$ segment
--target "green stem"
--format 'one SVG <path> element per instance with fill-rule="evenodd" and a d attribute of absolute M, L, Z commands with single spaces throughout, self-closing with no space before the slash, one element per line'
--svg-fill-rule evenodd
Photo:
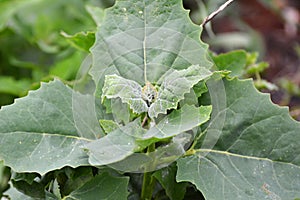
<path fill-rule="evenodd" d="M 202 136 L 205 135 L 205 134 L 207 130 L 206 129 L 198 135 L 194 140 L 190 148 L 187 150 L 186 155 L 188 155 L 193 154 L 195 146 Z"/>
<path fill-rule="evenodd" d="M 152 172 L 147 172 L 144 174 L 143 183 L 143 184 L 141 196 L 141 200 L 151 200 L 152 198 L 155 182 L 155 178 L 152 176 Z"/>
<path fill-rule="evenodd" d="M 141 200 L 151 200 L 153 195 L 154 185 L 155 187 L 155 181 L 156 181 L 154 177 L 152 176 L 153 172 L 146 172 L 148 171 L 146 168 L 143 178 L 143 182 L 141 196 Z M 147 150 L 148 153 L 153 152 L 155 149 L 155 143 L 154 143 L 150 145 Z"/>
<path fill-rule="evenodd" d="M 255 74 L 257 80 L 260 81 L 261 81 L 261 77 L 258 71 L 256 71 Z"/>

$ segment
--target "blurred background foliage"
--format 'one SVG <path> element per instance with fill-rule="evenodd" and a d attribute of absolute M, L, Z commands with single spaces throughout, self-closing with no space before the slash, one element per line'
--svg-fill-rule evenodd
<path fill-rule="evenodd" d="M 96 0 L 71 0 L 67 1 L 55 0 L 0 0 L 0 95 L 0 105 L 11 104 L 16 97 L 20 97 L 26 95 L 27 91 L 39 87 L 39 82 L 49 80 L 56 76 L 67 81 L 74 79 L 81 62 L 88 52 L 84 51 L 79 51 L 71 45 L 66 37 L 82 31 L 96 31 L 96 24 L 89 13 L 88 6 L 94 6 L 105 7 L 110 5 Z"/>
<path fill-rule="evenodd" d="M 203 41 L 209 44 L 212 51 L 218 53 L 222 53 L 237 49 L 243 49 L 251 53 L 258 54 L 257 60 L 259 63 L 252 66 L 250 71 L 245 68 L 248 73 L 244 73 L 243 77 L 253 77 L 256 81 L 256 85 L 261 91 L 271 93 L 271 97 L 274 102 L 280 105 L 290 107 L 291 114 L 295 119 L 300 120 L 300 36 L 299 32 L 300 26 L 300 0 L 235 0 L 234 2 L 209 23 L 205 27 L 202 37 Z M 224 0 L 185 0 L 184 4 L 186 8 L 191 10 L 190 17 L 196 24 L 200 24 L 206 16 L 226 1 Z M 257 70 L 255 73 L 253 69 Z"/>
<path fill-rule="evenodd" d="M 96 27 L 100 25 L 103 15 L 103 9 L 114 5 L 114 0 L 70 0 L 66 1 L 56 0 L 0 0 L 0 106 L 13 103 L 14 99 L 26 95 L 28 91 L 38 88 L 41 81 L 50 81 L 56 76 L 71 86 L 82 61 L 89 54 L 89 47 L 93 44 Z M 201 39 L 209 44 L 212 51 L 212 57 L 216 64 L 220 63 L 232 69 L 232 75 L 243 77 L 251 77 L 255 79 L 256 86 L 263 91 L 269 91 L 272 95 L 272 100 L 277 104 L 290 106 L 292 116 L 300 121 L 300 38 L 299 34 L 300 0 L 237 0 L 206 25 Z M 226 0 L 183 0 L 185 8 L 191 10 L 190 17 L 194 23 L 200 24 L 204 18 L 219 7 Z M 0 161 L 0 196 L 9 186 L 10 170 Z M 232 66 L 243 67 L 238 69 Z"/>

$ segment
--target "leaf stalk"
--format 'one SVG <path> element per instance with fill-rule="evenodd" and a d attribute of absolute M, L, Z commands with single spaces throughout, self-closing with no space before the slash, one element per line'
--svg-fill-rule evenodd
<path fill-rule="evenodd" d="M 152 175 L 153 172 L 149 172 L 145 172 L 143 178 L 143 182 L 141 196 L 141 200 L 151 200 L 153 195 L 153 192 L 156 180 Z M 155 151 L 155 143 L 154 143 L 150 145 L 147 150 L 148 153 Z M 145 170 L 147 171 L 147 169 Z"/>

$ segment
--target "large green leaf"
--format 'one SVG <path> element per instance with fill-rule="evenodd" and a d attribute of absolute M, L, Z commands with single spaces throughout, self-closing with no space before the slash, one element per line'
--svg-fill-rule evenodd
<path fill-rule="evenodd" d="M 272 103 L 269 95 L 258 92 L 255 88 L 251 80 L 246 80 L 240 81 L 235 79 L 230 81 L 224 79 L 227 107 L 220 112 L 227 114 L 223 125 L 222 132 L 218 141 L 214 147 L 214 149 L 223 151 L 223 150 L 238 154 L 263 158 L 268 158 L 272 160 L 292 163 L 300 166 L 300 148 L 296 148 L 300 146 L 300 123 L 292 119 L 289 114 L 287 107 L 280 107 Z M 213 119 L 213 123 L 218 123 L 220 114 Z"/>
<path fill-rule="evenodd" d="M 88 159 L 86 154 L 82 151 L 81 146 L 90 141 L 90 139 L 79 137 L 73 117 L 72 104 L 72 93 L 71 89 L 67 87 L 57 80 L 47 84 L 43 84 L 39 90 L 30 92 L 28 96 L 17 100 L 13 105 L 2 107 L 0 114 L 0 158 L 4 160 L 5 164 L 11 167 L 18 172 L 36 172 L 43 174 L 51 170 L 57 169 L 67 165 L 75 167 L 88 164 Z"/>
<path fill-rule="evenodd" d="M 122 199 L 126 200 L 129 193 L 127 189 L 128 181 L 129 183 L 129 178 L 127 177 L 115 177 L 110 175 L 110 174 L 106 172 L 97 176 L 93 179 L 81 187 L 79 189 L 75 190 L 66 197 L 63 199 L 70 200 L 89 200 L 96 199 L 117 200 L 115 199 L 122 200 Z"/>
<path fill-rule="evenodd" d="M 293 200 L 300 197 L 300 167 L 289 163 L 277 162 L 267 159 L 246 156 L 228 153 L 229 152 L 210 150 L 199 150 L 199 152 L 192 156 L 177 160 L 178 168 L 177 181 L 187 181 L 196 185 L 197 189 L 202 192 L 206 199 L 238 200 L 277 199 L 288 199 Z"/>
<path fill-rule="evenodd" d="M 275 199 L 294 199 L 300 197 L 299 186 L 300 188 L 300 163 L 299 158 L 300 148 L 300 124 L 290 117 L 287 109 L 273 104 L 270 100 L 269 95 L 260 93 L 255 89 L 251 80 L 240 81 L 236 79 L 231 80 L 224 80 L 224 85 L 226 96 L 226 104 L 225 108 L 220 110 L 213 106 L 213 112 L 211 122 L 207 129 L 206 137 L 210 139 L 205 140 L 202 145 L 198 143 L 198 149 L 195 155 L 180 159 L 178 162 L 178 181 L 189 181 L 195 184 L 207 199 L 262 199 L 266 198 Z M 218 128 L 217 123 L 222 123 L 222 128 Z M 210 140 L 217 137 L 216 141 Z M 207 147 L 213 147 L 213 149 L 207 149 Z"/>
<path fill-rule="evenodd" d="M 192 24 L 188 16 L 188 12 L 183 9 L 181 0 L 167 0 L 159 1 L 137 0 L 120 0 L 115 3 L 114 7 L 107 9 L 103 23 L 96 33 L 96 41 L 91 50 L 93 57 L 93 66 L 91 70 L 91 74 L 101 90 L 103 82 L 99 80 L 105 74 L 117 74 L 124 78 L 136 81 L 141 85 L 145 85 L 148 81 L 154 85 L 169 69 L 184 69 L 192 65 L 198 65 L 202 67 L 210 68 L 212 65 L 207 58 L 207 46 L 200 42 L 200 27 Z M 105 69 L 110 67 L 110 70 Z"/>

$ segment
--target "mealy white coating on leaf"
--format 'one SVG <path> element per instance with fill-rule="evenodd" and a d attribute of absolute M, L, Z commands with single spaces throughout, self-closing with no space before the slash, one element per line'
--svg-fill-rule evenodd
<path fill-rule="evenodd" d="M 105 97 L 109 99 L 115 98 L 119 98 L 121 99 L 123 103 L 128 103 L 133 112 L 140 114 L 140 113 L 147 112 L 148 108 L 148 107 L 145 101 L 143 100 L 142 95 L 142 90 L 141 86 L 137 83 L 135 81 L 126 79 L 117 75 L 109 75 L 105 76 L 105 81 L 103 89 L 102 100 L 103 101 Z"/>
<path fill-rule="evenodd" d="M 183 70 L 175 70 L 164 77 L 163 81 L 159 89 L 158 94 L 155 101 L 150 107 L 148 113 L 151 118 L 155 118 L 161 113 L 166 114 L 168 110 L 172 109 L 176 109 L 179 101 L 184 99 L 184 94 L 188 93 L 192 87 L 200 81 L 205 79 L 211 76 L 212 72 L 205 68 L 198 65 L 193 65 L 188 68 Z"/>

